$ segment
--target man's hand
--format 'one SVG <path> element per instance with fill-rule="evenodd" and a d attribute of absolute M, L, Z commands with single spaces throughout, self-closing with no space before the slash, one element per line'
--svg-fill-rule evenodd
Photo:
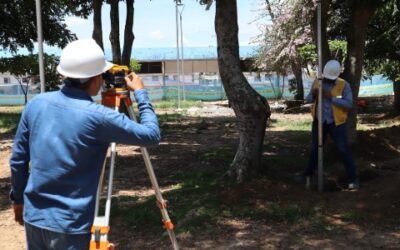
<path fill-rule="evenodd" d="M 137 91 L 135 90 L 143 89 L 144 87 L 143 80 L 133 72 L 131 73 L 125 77 L 125 80 L 127 84 L 128 89 L 132 91 Z"/>
<path fill-rule="evenodd" d="M 333 96 L 331 92 L 329 91 L 325 91 L 324 89 L 323 94 L 323 96 L 330 100 L 332 100 Z"/>
<path fill-rule="evenodd" d="M 24 225 L 23 216 L 23 207 L 25 207 L 21 204 L 14 204 L 13 206 L 14 216 L 14 220 L 20 224 L 20 225 Z"/>

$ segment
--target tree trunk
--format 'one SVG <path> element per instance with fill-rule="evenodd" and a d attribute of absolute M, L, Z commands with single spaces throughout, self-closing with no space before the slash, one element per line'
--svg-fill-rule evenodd
<path fill-rule="evenodd" d="M 393 82 L 394 96 L 394 109 L 397 114 L 400 114 L 400 81 L 395 81 Z"/>
<path fill-rule="evenodd" d="M 360 84 L 364 54 L 366 35 L 368 24 L 375 11 L 376 7 L 365 3 L 365 1 L 359 0 L 357 1 L 353 1 L 350 7 L 350 16 L 349 27 L 347 33 L 347 56 L 345 60 L 345 64 L 344 79 L 348 81 L 351 87 L 353 95 L 353 107 L 349 112 L 347 124 L 348 128 L 348 138 L 350 144 L 354 144 L 356 141 L 357 110 L 356 100 L 357 101 Z"/>
<path fill-rule="evenodd" d="M 322 65 L 324 65 L 330 58 L 330 52 L 328 40 L 327 29 L 327 24 L 329 16 L 328 13 L 332 0 L 324 0 L 326 1 L 321 1 L 321 28 L 322 60 Z M 314 41 L 315 41 L 316 46 L 318 43 L 318 29 L 317 16 L 318 18 L 317 11 L 317 7 L 315 13 L 311 21 L 312 32 Z"/>
<path fill-rule="evenodd" d="M 296 94 L 294 97 L 295 100 L 304 100 L 304 91 L 302 75 L 302 71 L 301 64 L 298 62 L 292 62 L 291 66 L 293 73 L 295 77 L 296 83 Z"/>
<path fill-rule="evenodd" d="M 130 64 L 131 55 L 134 38 L 133 29 L 134 9 L 134 0 L 126 0 L 127 15 L 126 18 L 124 36 L 124 44 L 122 56 L 122 64 L 125 65 L 129 66 Z"/>
<path fill-rule="evenodd" d="M 228 0 L 217 0 L 216 5 L 215 28 L 217 36 L 218 54 L 218 62 L 221 79 L 229 101 L 237 117 L 239 133 L 239 143 L 237 151 L 229 170 L 227 174 L 240 182 L 251 173 L 255 173 L 260 171 L 262 167 L 261 160 L 263 140 L 265 135 L 266 121 L 270 114 L 270 108 L 265 98 L 258 94 L 249 84 L 241 71 L 240 66 L 238 36 L 237 11 L 236 1 Z"/>
<path fill-rule="evenodd" d="M 119 7 L 118 9 L 119 0 L 111 0 L 109 1 L 110 5 L 110 11 L 111 29 L 109 38 L 111 43 L 113 63 L 117 64 L 121 64 L 121 54 L 119 34 Z"/>
<path fill-rule="evenodd" d="M 103 40 L 102 35 L 103 37 L 102 30 L 102 19 L 101 15 L 102 5 L 103 0 L 94 0 L 93 3 L 93 30 L 92 37 L 100 47 L 104 50 L 103 44 Z"/>
<path fill-rule="evenodd" d="M 16 77 L 16 81 L 17 80 L 22 91 L 24 95 L 24 105 L 26 105 L 28 100 L 27 96 L 28 94 L 28 88 L 29 84 L 27 84 L 25 90 L 22 83 L 22 79 L 21 81 L 20 79 Z"/>

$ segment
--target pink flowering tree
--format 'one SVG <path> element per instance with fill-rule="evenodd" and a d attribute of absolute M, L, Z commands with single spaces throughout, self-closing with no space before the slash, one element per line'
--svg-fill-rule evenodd
<path fill-rule="evenodd" d="M 302 69 L 304 66 L 299 53 L 299 48 L 312 41 L 312 35 L 310 23 L 313 15 L 313 3 L 307 0 L 286 0 L 282 1 L 276 0 L 266 0 L 265 5 L 260 16 L 265 16 L 269 17 L 270 22 L 266 23 L 263 28 L 262 33 L 257 40 L 261 45 L 256 63 L 258 67 L 270 72 L 275 72 L 279 75 L 285 76 L 289 74 L 294 74 L 296 82 L 296 92 L 295 99 L 300 100 L 304 99 L 303 83 L 302 78 Z"/>

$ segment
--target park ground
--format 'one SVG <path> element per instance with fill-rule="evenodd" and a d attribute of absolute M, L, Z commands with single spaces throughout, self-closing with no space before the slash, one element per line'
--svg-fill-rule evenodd
<path fill-rule="evenodd" d="M 325 151 L 325 192 L 319 193 L 314 186 L 309 190 L 293 181 L 294 176 L 300 173 L 307 163 L 310 133 L 310 116 L 303 108 L 290 113 L 274 109 L 266 131 L 263 154 L 263 172 L 238 185 L 223 176 L 234 156 L 238 138 L 234 114 L 224 101 L 203 103 L 194 103 L 194 107 L 185 107 L 178 113 L 168 106 L 156 105 L 162 131 L 162 140 L 159 147 L 149 149 L 153 165 L 165 198 L 170 202 L 168 210 L 175 225 L 175 231 L 181 249 L 400 249 L 400 117 L 392 114 L 390 109 L 368 110 L 359 114 L 358 139 L 353 151 L 360 177 L 360 188 L 356 193 L 346 190 L 346 175 L 332 144 L 328 141 Z M 128 249 L 172 249 L 168 237 L 162 227 L 161 219 L 139 149 L 132 146 L 119 145 L 116 167 L 110 237 L 119 250 Z M 10 155 L 16 123 L 21 107 L 0 107 L 1 124 L 0 145 L 0 249 L 13 250 L 24 249 L 24 229 L 14 222 L 11 208 L 8 201 L 10 185 L 8 161 Z M 271 107 L 279 103 L 271 102 Z"/>

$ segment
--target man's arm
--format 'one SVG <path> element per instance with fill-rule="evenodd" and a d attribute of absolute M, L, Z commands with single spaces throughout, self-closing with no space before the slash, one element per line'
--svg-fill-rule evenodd
<path fill-rule="evenodd" d="M 352 92 L 350 86 L 348 82 L 345 82 L 345 86 L 341 98 L 335 97 L 332 98 L 332 104 L 347 109 L 351 109 L 352 107 L 353 101 Z"/>
<path fill-rule="evenodd" d="M 18 127 L 13 146 L 12 155 L 10 159 L 11 177 L 11 187 L 10 198 L 14 204 L 23 204 L 23 195 L 27 182 L 29 175 L 29 163 L 30 159 L 29 142 L 29 126 L 27 118 L 27 106 L 21 117 Z"/>
<path fill-rule="evenodd" d="M 158 145 L 160 138 L 160 133 L 158 121 L 147 92 L 144 88 L 142 79 L 132 72 L 126 79 L 127 83 L 129 89 L 134 91 L 135 98 L 137 102 L 139 113 L 139 119 L 140 123 L 137 123 L 131 120 L 126 116 L 111 110 L 107 110 L 104 118 L 101 139 L 106 142 L 113 142 L 136 145 L 143 146 L 153 146 Z"/>
<path fill-rule="evenodd" d="M 317 80 L 314 80 L 313 84 L 312 84 L 309 92 L 306 98 L 306 103 L 311 103 L 317 98 L 318 94 L 318 88 L 314 88 L 315 84 L 317 84 Z"/>

